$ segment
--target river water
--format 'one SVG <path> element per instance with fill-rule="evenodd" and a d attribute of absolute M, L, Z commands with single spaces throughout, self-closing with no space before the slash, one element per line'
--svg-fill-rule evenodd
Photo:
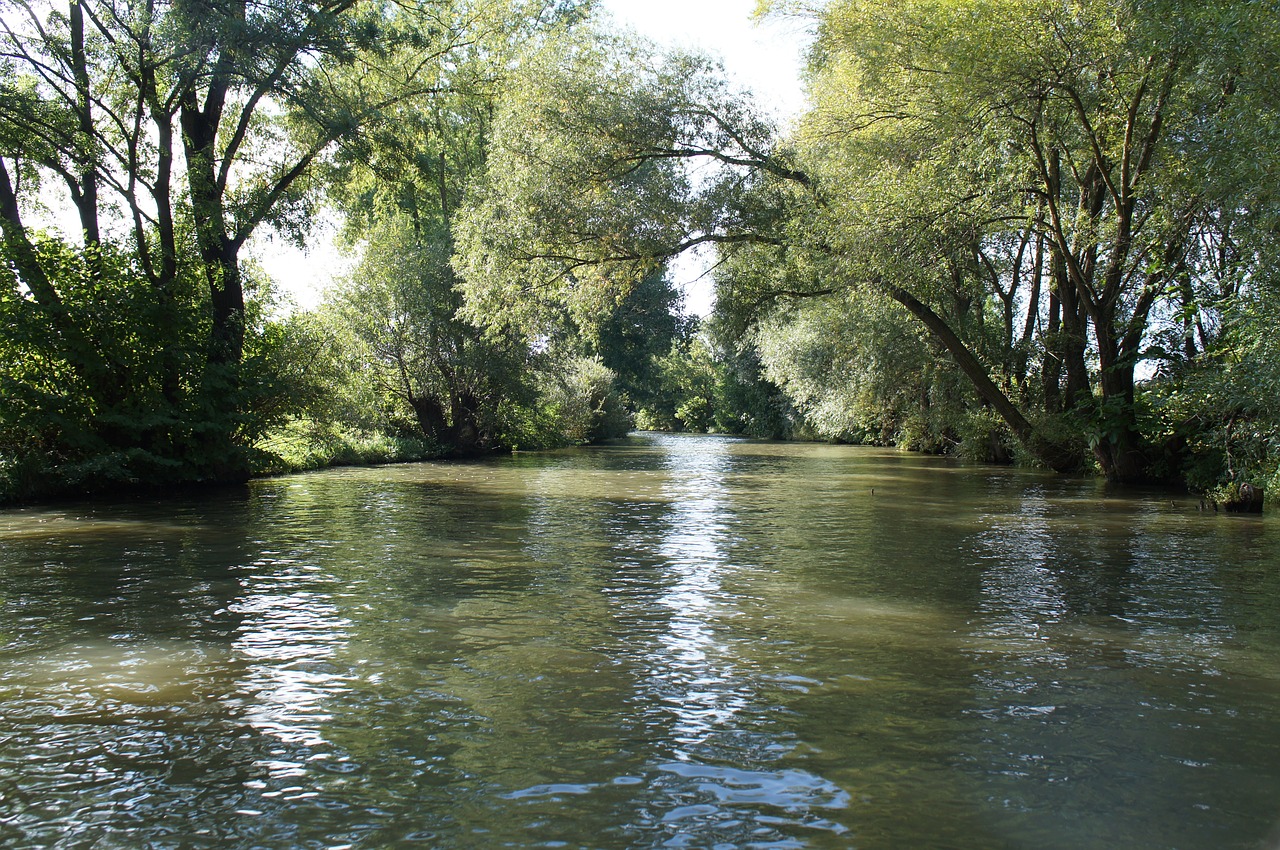
<path fill-rule="evenodd" d="M 263 481 L 212 496 L 0 512 L 0 847 L 385 848 L 1276 848 L 1280 842 L 1280 534 L 1274 519 L 1206 514 L 1164 493 L 1112 495 L 1099 482 L 852 447 L 763 444 L 724 438 L 640 435 L 616 446 L 484 461 L 331 471 Z"/>

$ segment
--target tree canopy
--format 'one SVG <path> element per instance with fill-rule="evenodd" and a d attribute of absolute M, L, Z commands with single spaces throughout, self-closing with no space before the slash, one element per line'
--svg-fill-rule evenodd
<path fill-rule="evenodd" d="M 0 221 L 4 266 L 0 454 L 11 483 L 40 468 L 69 482 L 239 480 L 301 423 L 409 440 L 427 451 L 473 451 L 600 438 L 637 421 L 653 427 L 723 428 L 890 443 L 999 461 L 1019 457 L 1065 471 L 1091 465 L 1115 481 L 1180 478 L 1201 488 L 1275 471 L 1277 410 L 1248 398 L 1247 382 L 1272 379 L 1276 248 L 1280 23 L 1272 3 L 1235 0 L 832 0 L 806 12 L 799 4 L 761 3 L 763 9 L 812 15 L 816 33 L 807 71 L 811 106 L 792 128 L 775 127 L 714 61 L 604 29 L 588 0 L 249 3 L 5 2 L 0 73 Z M 251 235 L 268 230 L 302 241 L 321 206 L 337 210 L 359 262 L 316 316 L 285 319 L 273 311 L 268 282 L 241 256 Z M 714 252 L 717 311 L 700 325 L 682 315 L 666 264 L 695 247 Z M 68 235 L 48 228 L 48 210 L 62 206 L 76 219 Z"/>

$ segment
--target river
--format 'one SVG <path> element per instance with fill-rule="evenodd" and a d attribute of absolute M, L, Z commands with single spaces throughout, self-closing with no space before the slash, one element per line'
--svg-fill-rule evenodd
<path fill-rule="evenodd" d="M 1112 494 L 1099 482 L 864 448 L 641 434 L 613 446 L 488 460 L 329 471 L 254 482 L 244 489 L 204 496 L 0 511 L 0 846 L 8 848 L 554 848 L 1280 848 L 1280 534 L 1274 518 L 1216 515 L 1160 492 Z"/>

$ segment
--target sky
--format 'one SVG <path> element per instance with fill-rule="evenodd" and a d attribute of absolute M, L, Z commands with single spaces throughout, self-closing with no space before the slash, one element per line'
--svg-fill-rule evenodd
<path fill-rule="evenodd" d="M 810 38 L 801 21 L 790 19 L 754 20 L 755 0 L 603 0 L 602 5 L 617 23 L 665 46 L 699 50 L 722 59 L 730 76 L 757 94 L 761 103 L 784 119 L 796 116 L 805 104 L 800 78 L 804 50 Z"/>
<path fill-rule="evenodd" d="M 603 0 L 602 5 L 618 26 L 630 29 L 664 47 L 699 50 L 722 60 L 729 78 L 755 93 L 759 104 L 783 122 L 799 115 L 805 104 L 800 75 L 809 35 L 802 23 L 793 19 L 755 21 L 753 15 L 757 0 Z M 352 261 L 339 255 L 332 246 L 333 228 L 322 223 L 313 231 L 311 251 L 302 251 L 277 241 L 260 240 L 253 246 L 255 255 L 301 309 L 315 306 L 332 280 L 348 271 Z M 708 258 L 692 256 L 676 262 L 670 271 L 675 282 L 685 291 L 687 309 L 704 316 L 711 308 L 711 284 L 707 277 Z"/>

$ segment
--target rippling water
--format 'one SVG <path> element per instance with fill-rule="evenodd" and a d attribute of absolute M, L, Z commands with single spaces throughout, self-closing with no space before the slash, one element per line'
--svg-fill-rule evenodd
<path fill-rule="evenodd" d="M 0 512 L 0 846 L 14 847 L 1114 848 L 1280 847 L 1280 547 L 1273 519 L 1206 515 L 1164 494 L 1111 495 L 1098 483 L 849 447 L 762 444 L 718 438 L 641 436 L 614 447 L 489 461 L 333 471 L 268 481 L 210 498 Z"/>

